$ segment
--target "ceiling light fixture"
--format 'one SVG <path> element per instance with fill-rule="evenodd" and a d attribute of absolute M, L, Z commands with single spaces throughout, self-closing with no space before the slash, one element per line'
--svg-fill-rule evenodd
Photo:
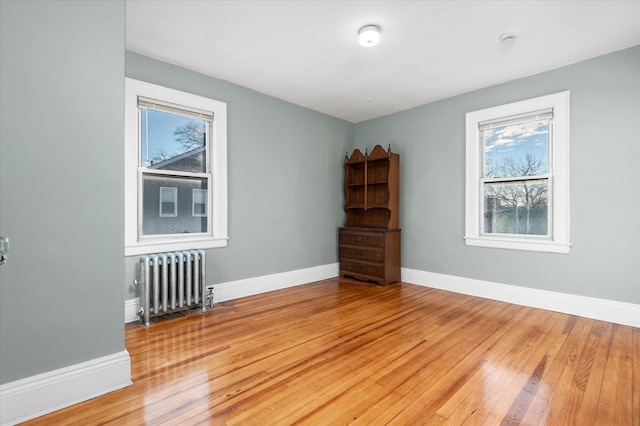
<path fill-rule="evenodd" d="M 363 46 L 369 47 L 377 45 L 380 39 L 380 30 L 378 26 L 372 25 L 368 25 L 363 27 L 359 30 L 359 43 Z"/>
<path fill-rule="evenodd" d="M 510 43 L 515 42 L 518 36 L 518 32 L 516 31 L 508 31 L 501 34 L 500 34 L 499 38 L 502 43 Z"/>

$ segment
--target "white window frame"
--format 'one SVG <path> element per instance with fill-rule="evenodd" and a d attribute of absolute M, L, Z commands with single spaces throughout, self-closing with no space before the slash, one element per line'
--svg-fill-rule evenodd
<path fill-rule="evenodd" d="M 177 210 L 178 200 L 177 198 L 178 192 L 176 187 L 160 187 L 159 190 L 160 191 L 159 196 L 159 217 L 177 217 Z M 173 213 L 167 213 L 163 212 L 163 202 L 169 202 L 173 203 Z M 166 193 L 172 194 L 170 201 L 164 201 L 164 194 L 168 194 Z"/>
<path fill-rule="evenodd" d="M 192 191 L 192 217 L 207 217 L 209 201 L 208 200 L 208 191 L 204 189 L 200 189 L 194 188 Z M 204 213 L 200 213 L 196 212 L 196 204 L 201 204 L 196 202 L 196 194 L 201 194 L 203 193 L 205 194 L 204 201 Z"/>
<path fill-rule="evenodd" d="M 557 253 L 570 253 L 569 162 L 569 108 L 570 102 L 569 91 L 557 93 L 467 113 L 466 118 L 466 167 L 465 210 L 465 245 L 472 246 Z M 483 203 L 482 192 L 482 181 L 484 150 L 479 125 L 482 122 L 549 109 L 553 109 L 552 131 L 553 137 L 551 141 L 549 190 L 550 224 L 551 229 L 548 237 L 522 235 L 486 234 L 482 232 Z"/>
<path fill-rule="evenodd" d="M 125 174 L 124 178 L 125 190 L 125 256 L 172 251 L 226 247 L 228 238 L 227 231 L 227 120 L 226 103 L 200 96 L 125 77 Z M 138 209 L 141 208 L 138 201 L 142 188 L 139 176 L 140 166 L 138 97 L 151 99 L 191 109 L 213 112 L 214 117 L 210 140 L 208 140 L 208 158 L 211 174 L 207 212 L 212 215 L 210 228 L 206 234 L 182 234 L 139 237 Z"/>

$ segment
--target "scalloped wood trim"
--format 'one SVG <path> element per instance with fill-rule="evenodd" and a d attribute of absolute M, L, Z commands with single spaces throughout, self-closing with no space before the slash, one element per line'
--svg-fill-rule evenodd
<path fill-rule="evenodd" d="M 363 162 L 366 160 L 366 156 L 358 149 L 355 149 L 351 155 L 351 156 L 346 159 L 345 163 L 352 163 Z"/>
<path fill-rule="evenodd" d="M 388 152 L 380 145 L 376 145 L 373 149 L 371 153 L 367 156 L 367 160 L 372 160 L 390 157 L 391 153 L 390 148 Z"/>

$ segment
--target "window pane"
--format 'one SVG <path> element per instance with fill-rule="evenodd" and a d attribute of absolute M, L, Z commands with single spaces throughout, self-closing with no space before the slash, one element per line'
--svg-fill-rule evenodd
<path fill-rule="evenodd" d="M 549 230 L 548 221 L 548 179 L 511 182 L 484 183 L 484 233 L 540 235 L 547 235 Z"/>
<path fill-rule="evenodd" d="M 141 165 L 152 169 L 185 171 L 190 172 L 206 172 L 206 154 L 205 149 L 208 122 L 202 119 L 141 107 Z"/>
<path fill-rule="evenodd" d="M 197 178 L 175 177 L 161 175 L 143 174 L 142 236 L 194 233 L 208 233 L 208 217 L 194 217 L 192 213 L 193 200 L 192 200 L 194 189 L 208 190 L 208 178 Z M 176 189 L 175 203 L 171 203 L 171 197 L 159 194 L 166 192 L 160 190 L 161 187 Z M 160 216 L 158 212 L 171 211 L 174 207 L 176 212 L 175 216 L 168 217 Z"/>
<path fill-rule="evenodd" d="M 484 152 L 483 176 L 492 178 L 505 177 L 533 176 L 549 172 L 549 140 L 550 119 L 542 119 L 518 123 L 482 130 L 481 134 Z"/>

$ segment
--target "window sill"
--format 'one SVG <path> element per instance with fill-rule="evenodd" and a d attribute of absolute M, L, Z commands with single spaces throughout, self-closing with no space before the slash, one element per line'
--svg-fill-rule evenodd
<path fill-rule="evenodd" d="M 125 256 L 131 256 L 165 252 L 171 252 L 188 250 L 205 249 L 226 247 L 227 245 L 228 238 L 223 238 L 191 239 L 187 241 L 169 241 L 165 240 L 159 241 L 148 241 L 140 242 L 134 245 L 125 246 Z"/>
<path fill-rule="evenodd" d="M 547 241 L 525 240 L 520 240 L 501 238 L 475 237 L 465 236 L 464 238 L 466 246 L 473 246 L 493 248 L 518 250 L 542 252 L 569 254 L 571 245 L 572 244 Z"/>

